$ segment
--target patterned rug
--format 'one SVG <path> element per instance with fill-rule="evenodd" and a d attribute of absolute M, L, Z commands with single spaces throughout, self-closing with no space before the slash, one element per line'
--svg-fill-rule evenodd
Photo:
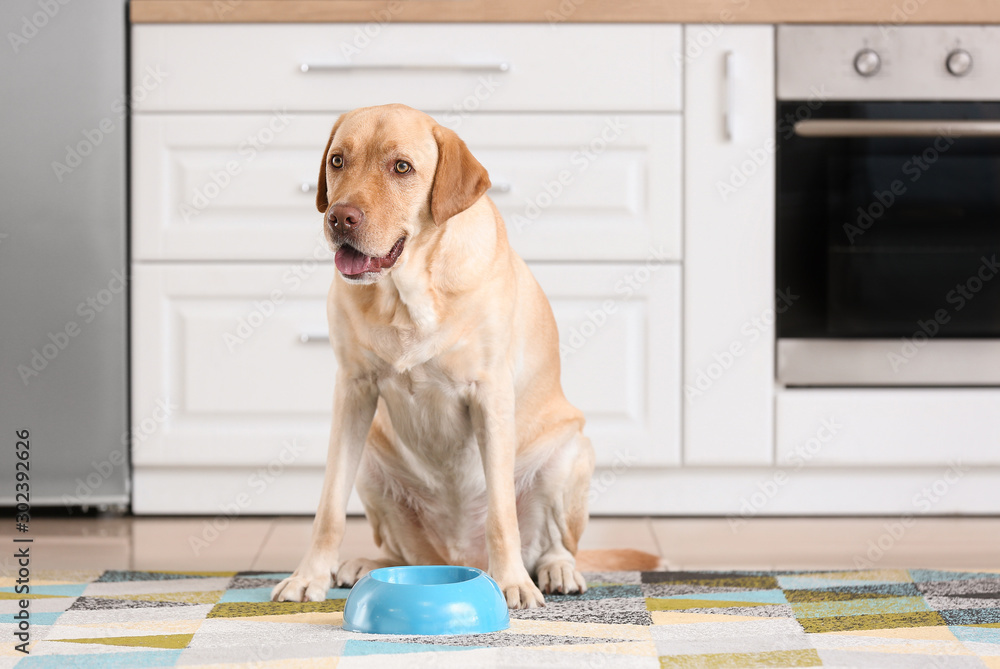
<path fill-rule="evenodd" d="M 50 572 L 34 574 L 30 598 L 30 656 L 15 651 L 13 613 L 18 605 L 11 578 L 0 587 L 2 648 L 0 666 L 20 669 L 78 667 L 101 669 L 121 667 L 392 667 L 475 668 L 482 667 L 651 668 L 787 667 L 1000 668 L 1000 574 L 917 570 L 874 570 L 840 572 L 614 572 L 586 574 L 592 588 L 583 596 L 549 596 L 543 609 L 513 612 L 510 630 L 493 634 L 447 637 L 388 637 L 345 632 L 341 626 L 346 589 L 331 589 L 327 601 L 318 603 L 270 603 L 271 587 L 287 574 L 250 572 L 206 573 L 106 571 L 102 573 Z"/>

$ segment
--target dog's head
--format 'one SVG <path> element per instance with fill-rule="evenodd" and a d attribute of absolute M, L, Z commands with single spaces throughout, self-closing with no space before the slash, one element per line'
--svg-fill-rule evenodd
<path fill-rule="evenodd" d="M 437 124 L 430 116 L 403 105 L 386 105 L 359 109 L 343 114 L 334 125 L 320 167 L 316 202 L 318 210 L 324 214 L 325 235 L 336 255 L 335 262 L 342 277 L 350 283 L 371 284 L 388 274 L 406 252 L 407 240 L 413 240 L 430 227 L 444 224 L 448 219 L 472 206 L 490 187 L 489 175 L 454 132 Z"/>

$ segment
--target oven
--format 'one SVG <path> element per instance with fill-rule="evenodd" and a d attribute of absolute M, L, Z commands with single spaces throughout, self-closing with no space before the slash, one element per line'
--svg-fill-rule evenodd
<path fill-rule="evenodd" d="M 790 303 L 777 314 L 777 378 L 786 386 L 1000 386 L 1000 89 L 1000 34 L 995 28 L 951 27 L 781 26 L 778 38 L 777 152 L 776 281 Z"/>

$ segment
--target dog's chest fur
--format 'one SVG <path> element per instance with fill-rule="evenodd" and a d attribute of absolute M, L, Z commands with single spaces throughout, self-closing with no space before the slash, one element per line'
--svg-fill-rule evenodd
<path fill-rule="evenodd" d="M 387 410 L 393 430 L 402 442 L 421 457 L 429 457 L 438 462 L 448 452 L 475 445 L 468 404 L 472 384 L 478 376 L 477 362 L 483 359 L 480 339 L 465 332 L 463 326 L 450 318 L 440 325 L 433 301 L 425 290 L 399 291 L 392 318 L 380 325 L 371 324 L 364 330 L 368 336 L 358 342 L 365 350 L 367 365 L 374 373 L 383 407 Z"/>
<path fill-rule="evenodd" d="M 485 553 L 486 482 L 477 440 L 474 435 L 468 401 L 468 384 L 461 380 L 462 354 L 450 350 L 400 371 L 387 362 L 379 366 L 376 376 L 380 400 L 375 420 L 389 438 L 393 455 L 387 459 L 380 458 L 381 477 L 394 489 L 394 496 L 405 498 L 410 509 L 418 509 L 426 539 L 445 560 L 457 564 L 471 564 L 486 568 Z"/>

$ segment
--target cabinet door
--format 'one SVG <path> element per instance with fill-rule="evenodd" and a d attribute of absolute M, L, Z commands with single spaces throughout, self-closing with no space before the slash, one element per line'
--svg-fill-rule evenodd
<path fill-rule="evenodd" d="M 770 464 L 773 456 L 774 372 L 774 233 L 775 151 L 773 27 L 766 26 L 690 26 L 685 27 L 685 258 L 684 367 L 685 465 Z"/>
<path fill-rule="evenodd" d="M 254 513 L 312 513 L 318 499 L 328 439 L 336 361 L 328 342 L 325 296 L 336 271 L 331 264 L 157 264 L 135 266 L 133 283 L 132 352 L 133 459 L 136 484 L 135 509 L 138 513 L 215 512 L 245 493 Z M 679 464 L 680 440 L 680 269 L 676 263 L 632 264 L 537 264 L 531 268 L 549 297 L 561 333 L 563 386 L 569 399 L 585 413 L 600 465 Z M 194 477 L 202 483 L 192 495 L 181 499 L 174 492 Z"/>
<path fill-rule="evenodd" d="M 678 114 L 472 114 L 454 126 L 489 172 L 494 185 L 489 194 L 505 218 L 511 244 L 527 260 L 643 260 L 653 254 L 660 259 L 681 259 L 681 120 Z M 322 216 L 314 209 L 316 174 L 325 141 L 337 114 L 138 114 L 134 120 L 132 178 L 133 258 L 140 260 L 216 260 L 297 261 L 309 257 L 331 258 L 322 239 Z M 448 114 L 438 119 L 448 124 Z"/>
<path fill-rule="evenodd" d="M 650 262 L 637 264 L 532 264 L 532 270 L 551 303 L 559 331 L 563 389 L 567 399 L 586 414 L 585 432 L 594 444 L 598 466 L 647 465 L 680 465 L 680 266 L 673 263 Z"/>
<path fill-rule="evenodd" d="M 304 111 L 325 111 L 401 102 L 425 111 L 447 112 L 456 117 L 479 111 L 678 111 L 680 107 L 680 66 L 672 56 L 678 51 L 681 26 L 665 24 L 563 24 L 556 30 L 545 24 L 411 24 L 399 22 L 378 25 L 379 34 L 359 47 L 357 40 L 373 24 L 232 24 L 138 25 L 133 28 L 131 69 L 136 111 L 265 111 L 276 107 Z"/>

